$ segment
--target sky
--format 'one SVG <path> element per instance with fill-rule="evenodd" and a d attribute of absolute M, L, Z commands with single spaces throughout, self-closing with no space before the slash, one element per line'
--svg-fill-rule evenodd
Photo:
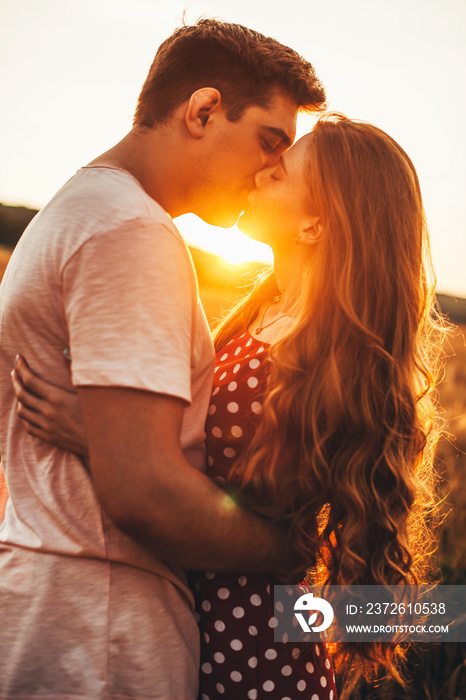
<path fill-rule="evenodd" d="M 409 154 L 418 171 L 430 230 L 434 265 L 440 291 L 466 296 L 466 133 L 464 128 L 466 109 L 466 2 L 459 0 L 291 0 L 280 2 L 259 0 L 0 0 L 0 203 L 40 208 L 77 169 L 117 142 L 129 131 L 137 97 L 159 44 L 181 23 L 184 10 L 189 23 L 202 15 L 242 23 L 293 47 L 313 64 L 328 93 L 329 108 L 375 124 L 393 136 Z M 223 230 L 208 226 L 190 214 L 176 221 L 187 241 L 235 261 L 246 255 L 254 259 L 270 259 L 270 249 L 248 240 L 235 229 Z M 303 115 L 298 122 L 298 136 L 312 128 L 312 119 Z"/>

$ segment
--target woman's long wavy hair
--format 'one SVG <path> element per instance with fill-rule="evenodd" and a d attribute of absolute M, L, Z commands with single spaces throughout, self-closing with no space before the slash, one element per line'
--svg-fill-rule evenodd
<path fill-rule="evenodd" d="M 284 518 L 289 524 L 289 544 L 306 563 L 313 583 L 386 585 L 427 583 L 433 579 L 429 555 L 435 548 L 432 525 L 436 510 L 433 458 L 440 427 L 432 394 L 440 370 L 439 349 L 446 327 L 436 309 L 427 230 L 418 178 L 410 158 L 394 140 L 378 128 L 334 114 L 321 117 L 308 139 L 306 173 L 313 212 L 319 214 L 324 232 L 298 282 L 293 326 L 271 346 L 271 369 L 261 421 L 251 444 L 233 470 L 245 503 Z M 337 661 L 343 668 L 354 667 L 353 681 L 362 672 L 367 676 L 384 668 L 402 681 L 399 668 L 404 652 L 399 644 L 338 644 Z M 215 337 L 217 349 L 254 320 L 262 305 L 279 293 L 273 272 L 268 272 L 220 324 Z"/>

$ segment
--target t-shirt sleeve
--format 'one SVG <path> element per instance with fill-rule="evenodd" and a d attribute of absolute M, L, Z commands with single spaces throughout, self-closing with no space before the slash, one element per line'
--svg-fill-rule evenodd
<path fill-rule="evenodd" d="M 184 243 L 168 225 L 154 222 L 130 222 L 124 226 L 91 237 L 74 253 L 64 267 L 62 275 L 64 305 L 69 334 L 72 380 L 75 385 L 112 386 L 137 388 L 179 397 L 187 402 L 191 402 L 191 345 L 193 302 L 193 269 Z"/>

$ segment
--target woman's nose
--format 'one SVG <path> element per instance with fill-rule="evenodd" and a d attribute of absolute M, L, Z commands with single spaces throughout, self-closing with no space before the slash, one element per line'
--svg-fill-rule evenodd
<path fill-rule="evenodd" d="M 271 169 L 270 167 L 265 167 L 258 171 L 257 172 L 254 177 L 254 180 L 256 188 L 260 188 L 263 183 L 265 177 L 265 173 Z"/>

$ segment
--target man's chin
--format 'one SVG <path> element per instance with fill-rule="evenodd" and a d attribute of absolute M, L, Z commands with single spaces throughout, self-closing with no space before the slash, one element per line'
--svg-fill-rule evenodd
<path fill-rule="evenodd" d="M 243 211 L 240 215 L 237 221 L 237 226 L 240 231 L 249 237 L 254 238 L 254 232 L 255 228 L 248 215 L 248 211 Z"/>
<path fill-rule="evenodd" d="M 211 225 L 223 228 L 230 228 L 234 226 L 237 222 L 239 218 L 237 217 L 241 215 L 241 211 L 237 212 L 210 212 L 203 215 L 199 214 L 200 218 L 207 223 Z"/>

